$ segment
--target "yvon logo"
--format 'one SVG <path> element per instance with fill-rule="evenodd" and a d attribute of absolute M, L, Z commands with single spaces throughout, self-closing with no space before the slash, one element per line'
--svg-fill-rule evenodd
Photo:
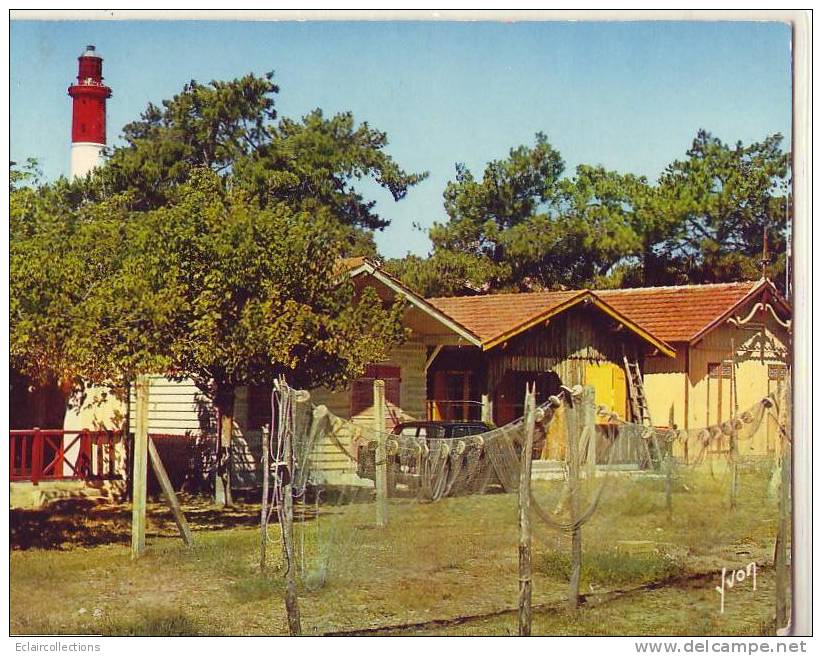
<path fill-rule="evenodd" d="M 720 585 L 715 587 L 720 596 L 720 613 L 724 613 L 725 601 L 725 590 L 734 588 L 737 583 L 741 584 L 749 578 L 752 578 L 752 590 L 756 591 L 756 587 L 757 567 L 755 562 L 751 562 L 744 568 L 728 571 L 723 567 L 721 573 Z"/>

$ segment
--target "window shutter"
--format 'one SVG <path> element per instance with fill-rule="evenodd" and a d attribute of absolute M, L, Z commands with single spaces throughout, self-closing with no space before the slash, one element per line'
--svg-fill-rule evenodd
<path fill-rule="evenodd" d="M 367 378 L 361 378 L 353 381 L 351 392 L 351 396 L 350 413 L 352 417 L 360 414 L 372 405 L 373 399 L 373 379 Z"/>
<path fill-rule="evenodd" d="M 732 377 L 732 364 L 728 360 L 720 364 L 716 362 L 708 363 L 708 371 L 710 378 L 716 379 L 720 378 L 729 379 Z"/>
<path fill-rule="evenodd" d="M 361 413 L 373 406 L 373 386 L 374 380 L 379 379 L 385 381 L 386 413 L 388 427 L 394 424 L 387 406 L 399 407 L 401 386 L 400 367 L 390 365 L 374 364 L 368 364 L 363 377 L 353 380 L 351 387 L 351 397 L 350 412 L 352 417 Z"/>
<path fill-rule="evenodd" d="M 768 364 L 768 380 L 777 380 L 781 381 L 786 379 L 787 371 L 787 366 L 780 364 Z"/>

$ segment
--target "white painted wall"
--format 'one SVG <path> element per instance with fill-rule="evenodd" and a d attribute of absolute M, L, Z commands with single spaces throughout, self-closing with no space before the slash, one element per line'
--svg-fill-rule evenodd
<path fill-rule="evenodd" d="M 105 145 L 86 142 L 72 143 L 71 154 L 71 177 L 83 177 L 99 165 Z"/>

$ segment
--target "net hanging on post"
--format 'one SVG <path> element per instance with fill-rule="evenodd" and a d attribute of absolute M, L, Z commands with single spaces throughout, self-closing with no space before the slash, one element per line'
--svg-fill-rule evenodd
<path fill-rule="evenodd" d="M 433 435 L 378 433 L 372 423 L 346 420 L 296 394 L 281 412 L 290 412 L 293 431 L 296 571 L 299 576 L 304 630 L 309 633 L 337 632 L 455 618 L 517 608 L 517 492 L 524 427 L 522 419 L 480 434 L 446 439 Z M 570 421 L 576 391 L 568 390 L 537 408 L 534 459 L 545 453 L 549 433 L 564 433 L 565 445 L 558 459 L 540 462 L 532 477 L 533 557 L 533 605 L 560 603 L 568 597 L 573 534 L 582 531 L 581 593 L 589 595 L 675 576 L 716 570 L 743 557 L 765 564 L 773 551 L 778 503 L 772 488 L 778 448 L 764 453 L 750 449 L 755 437 L 776 417 L 777 402 L 772 396 L 717 425 L 688 431 L 630 424 L 602 414 L 588 431 Z M 375 509 L 376 445 L 384 442 L 388 472 L 388 526 L 377 527 Z M 730 510 L 731 467 L 736 467 L 736 509 Z M 275 462 L 282 456 L 275 435 L 270 446 Z"/>

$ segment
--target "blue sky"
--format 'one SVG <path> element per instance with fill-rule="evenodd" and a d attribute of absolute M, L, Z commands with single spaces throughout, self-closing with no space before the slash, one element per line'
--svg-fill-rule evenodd
<path fill-rule="evenodd" d="M 350 109 L 356 118 L 388 133 L 390 154 L 408 171 L 430 171 L 430 176 L 397 204 L 384 191 L 367 189 L 393 224 L 376 238 L 382 254 L 389 257 L 428 252 L 427 234 L 412 229 L 413 222 L 426 226 L 445 219 L 441 192 L 454 174 L 454 162 L 464 162 L 478 174 L 488 160 L 504 157 L 512 146 L 533 143 L 534 132 L 543 131 L 564 157 L 569 175 L 578 163 L 597 164 L 655 179 L 670 161 L 683 156 L 698 128 L 705 128 L 726 141 L 754 141 L 776 131 L 789 137 L 791 122 L 790 28 L 780 23 L 660 22 L 591 23 L 269 22 L 15 22 L 11 23 L 11 158 L 38 157 L 49 180 L 69 172 L 71 104 L 66 90 L 76 74 L 77 58 L 86 43 L 95 44 L 105 60 L 104 76 L 115 92 L 108 105 L 108 143 L 117 143 L 122 125 L 137 117 L 147 104 L 171 97 L 191 78 L 202 82 L 273 70 L 281 91 L 277 100 L 279 114 L 297 117 L 318 106 L 327 114 Z"/>

